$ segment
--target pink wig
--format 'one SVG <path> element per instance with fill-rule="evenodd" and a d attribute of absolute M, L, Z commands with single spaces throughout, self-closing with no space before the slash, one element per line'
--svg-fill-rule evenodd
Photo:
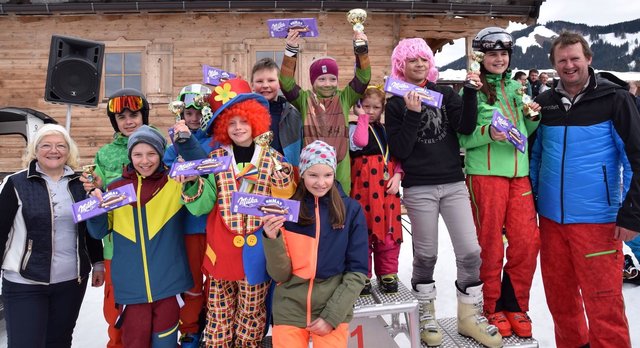
<path fill-rule="evenodd" d="M 392 59 L 392 77 L 405 80 L 404 72 L 405 68 L 405 63 L 407 59 L 411 59 L 419 57 L 429 61 L 429 68 L 426 75 L 427 81 L 435 82 L 438 78 L 439 73 L 436 67 L 433 52 L 424 40 L 420 38 L 408 38 L 400 41 L 393 51 L 391 61 Z"/>

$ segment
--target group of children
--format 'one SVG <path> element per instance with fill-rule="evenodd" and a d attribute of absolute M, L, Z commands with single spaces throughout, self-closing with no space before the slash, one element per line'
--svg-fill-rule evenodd
<path fill-rule="evenodd" d="M 311 91 L 302 90 L 293 79 L 300 39 L 298 30 L 289 31 L 281 71 L 273 60 L 261 60 L 253 67 L 250 84 L 242 79 L 231 79 L 211 88 L 196 84 L 185 87 L 178 96 L 186 108 L 172 132 L 189 134 L 189 140 L 169 146 L 160 131 L 148 125 L 149 106 L 143 95 L 134 90 L 122 89 L 108 99 L 108 115 L 117 134 L 113 142 L 98 150 L 94 180 L 84 177 L 86 191 L 101 197 L 101 191 L 132 183 L 137 193 L 137 202 L 88 221 L 91 235 L 113 245 L 105 255 L 107 270 L 104 312 L 109 325 L 109 347 L 174 347 L 179 330 L 181 347 L 197 347 L 203 332 L 207 347 L 258 347 L 271 322 L 274 346 L 306 347 L 310 338 L 316 347 L 346 347 L 352 308 L 358 296 L 370 294 L 372 273 L 376 273 L 382 292 L 398 292 L 398 259 L 402 237 L 399 188 L 402 181 L 404 201 L 412 225 L 414 255 L 412 289 L 420 303 L 421 339 L 429 346 L 441 345 L 442 333 L 436 322 L 434 267 L 437 259 L 438 215 L 442 215 L 452 238 L 457 265 L 458 331 L 490 347 L 501 347 L 503 335 L 531 336 L 528 299 L 539 244 L 526 161 L 491 124 L 492 111 L 498 109 L 526 135 L 535 130 L 537 119 L 523 115 L 523 105 L 508 69 L 512 43 L 510 35 L 499 28 L 489 28 L 479 33 L 472 45 L 486 54 L 480 73 L 470 72 L 467 78 L 476 82 L 477 88 L 465 87 L 462 93 L 435 84 L 438 74 L 431 50 L 423 39 L 401 39 L 392 55 L 392 77 L 444 94 L 441 109 L 424 105 L 416 92 L 387 99 L 381 87 L 369 85 L 371 70 L 367 53 L 356 52 L 355 75 L 346 88 L 338 89 L 338 65 L 332 57 L 317 58 L 310 66 Z M 271 214 L 262 218 L 231 212 L 231 197 L 234 191 L 294 199 L 302 202 L 297 224 Z M 231 164 L 227 170 L 205 176 L 168 178 L 167 166 L 176 161 L 231 155 Z M 270 147 L 253 140 L 269 130 L 275 134 Z M 505 223 L 509 245 L 504 270 L 502 232 Z M 467 184 L 459 158 L 460 145 L 466 149 Z M 212 110 L 204 116 L 196 95 L 205 97 Z M 362 32 L 354 32 L 354 40 L 368 40 Z M 352 108 L 358 121 L 348 124 Z M 206 316 L 206 328 L 200 324 Z"/>

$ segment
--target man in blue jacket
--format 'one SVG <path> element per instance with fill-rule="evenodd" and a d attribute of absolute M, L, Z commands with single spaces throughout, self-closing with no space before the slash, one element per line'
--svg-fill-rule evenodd
<path fill-rule="evenodd" d="M 552 44 L 550 59 L 560 78 L 551 89 L 540 94 L 536 100 L 542 107 L 542 118 L 531 154 L 531 178 L 539 215 L 541 244 L 540 263 L 548 306 L 554 321 L 556 343 L 558 347 L 631 347 L 622 291 L 622 242 L 634 238 L 640 229 L 640 116 L 624 82 L 609 73 L 595 74 L 591 67 L 592 53 L 585 39 L 580 34 L 564 32 Z"/>

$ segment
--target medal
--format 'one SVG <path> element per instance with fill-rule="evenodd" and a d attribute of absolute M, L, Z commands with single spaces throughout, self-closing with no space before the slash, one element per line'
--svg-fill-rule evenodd
<path fill-rule="evenodd" d="M 256 236 L 254 235 L 250 235 L 246 238 L 246 242 L 248 246 L 254 246 L 256 245 L 258 241 Z"/>
<path fill-rule="evenodd" d="M 380 149 L 384 164 L 384 169 L 383 178 L 385 181 L 389 180 L 390 176 L 388 169 L 389 155 L 390 157 L 388 143 L 386 145 L 384 149 L 383 148 L 382 143 L 378 135 L 370 124 L 368 126 L 374 137 Z M 384 133 L 384 129 L 383 127 L 383 131 Z"/>
<path fill-rule="evenodd" d="M 238 248 L 242 247 L 245 243 L 244 237 L 239 235 L 238 235 L 233 238 L 233 242 L 234 246 L 238 247 Z"/>

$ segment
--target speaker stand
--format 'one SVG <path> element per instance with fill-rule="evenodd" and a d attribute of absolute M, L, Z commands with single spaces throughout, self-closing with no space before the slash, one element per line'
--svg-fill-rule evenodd
<path fill-rule="evenodd" d="M 71 110 L 72 106 L 71 104 L 67 104 L 66 124 L 66 129 L 70 134 L 71 118 Z"/>

